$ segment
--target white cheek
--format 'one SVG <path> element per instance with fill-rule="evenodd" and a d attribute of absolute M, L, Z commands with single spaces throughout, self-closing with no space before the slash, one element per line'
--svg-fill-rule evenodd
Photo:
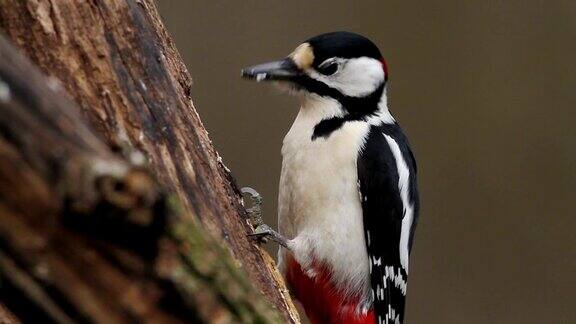
<path fill-rule="evenodd" d="M 311 77 L 320 81 L 348 96 L 355 97 L 361 97 L 372 93 L 377 87 L 381 85 L 384 80 L 384 73 L 381 62 L 375 59 L 366 57 L 351 59 L 338 59 L 341 63 L 340 69 L 334 76 L 325 76 L 313 71 L 310 74 Z"/>

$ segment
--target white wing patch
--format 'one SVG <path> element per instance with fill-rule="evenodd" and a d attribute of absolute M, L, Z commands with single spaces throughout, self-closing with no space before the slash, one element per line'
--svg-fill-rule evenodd
<path fill-rule="evenodd" d="M 384 133 L 383 134 L 394 156 L 399 177 L 398 186 L 404 210 L 402 222 L 401 234 L 399 247 L 400 261 L 407 274 L 409 271 L 409 237 L 413 219 L 414 207 L 409 198 L 409 180 L 410 172 L 406 162 L 403 157 L 402 153 L 396 141 L 390 136 Z"/>

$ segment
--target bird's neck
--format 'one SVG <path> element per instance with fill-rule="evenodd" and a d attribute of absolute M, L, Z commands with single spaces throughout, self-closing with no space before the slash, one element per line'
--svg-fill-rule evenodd
<path fill-rule="evenodd" d="M 309 95 L 302 98 L 301 103 L 300 114 L 304 116 L 312 122 L 317 123 L 325 119 L 336 117 L 343 117 L 346 113 L 339 102 L 337 100 L 327 97 L 323 97 L 315 95 Z"/>
<path fill-rule="evenodd" d="M 382 123 L 391 124 L 396 122 L 390 111 L 389 112 L 387 93 L 387 88 L 385 87 L 379 100 L 376 112 L 372 115 L 367 117 L 366 121 L 373 125 L 377 125 Z"/>
<path fill-rule="evenodd" d="M 303 97 L 299 114 L 297 120 L 306 124 L 310 127 L 314 128 L 314 137 L 327 137 L 339 129 L 347 122 L 365 122 L 372 125 L 378 125 L 383 123 L 390 124 L 396 123 L 388 108 L 388 103 L 386 89 L 383 90 L 378 100 L 366 100 L 365 104 L 372 107 L 360 107 L 358 106 L 350 107 L 346 106 L 346 103 L 329 97 L 324 97 L 313 94 Z M 357 105 L 357 101 L 353 103 Z"/>

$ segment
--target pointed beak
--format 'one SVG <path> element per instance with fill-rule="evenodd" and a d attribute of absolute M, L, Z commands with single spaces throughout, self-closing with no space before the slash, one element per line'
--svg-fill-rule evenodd
<path fill-rule="evenodd" d="M 287 58 L 277 61 L 271 62 L 249 67 L 242 70 L 241 74 L 243 78 L 248 79 L 254 79 L 258 82 L 262 81 L 281 80 L 289 80 L 301 74 L 301 70 L 299 69 L 291 58 Z"/>

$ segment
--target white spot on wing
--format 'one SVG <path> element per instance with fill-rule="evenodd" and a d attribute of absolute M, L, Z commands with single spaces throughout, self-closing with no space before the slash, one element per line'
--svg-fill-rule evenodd
<path fill-rule="evenodd" d="M 369 273 L 372 274 L 372 264 L 373 263 L 369 262 Z M 370 256 L 369 257 L 370 259 Z"/>
<path fill-rule="evenodd" d="M 372 245 L 371 244 L 370 231 L 368 230 L 366 231 L 367 239 L 368 246 Z"/>
<path fill-rule="evenodd" d="M 407 282 L 406 280 L 402 275 L 400 268 L 397 269 L 397 274 L 394 270 L 394 266 L 385 266 L 385 268 L 384 275 L 382 279 L 385 287 L 388 280 L 390 280 L 396 288 L 400 289 L 403 295 L 406 295 L 407 286 Z"/>

